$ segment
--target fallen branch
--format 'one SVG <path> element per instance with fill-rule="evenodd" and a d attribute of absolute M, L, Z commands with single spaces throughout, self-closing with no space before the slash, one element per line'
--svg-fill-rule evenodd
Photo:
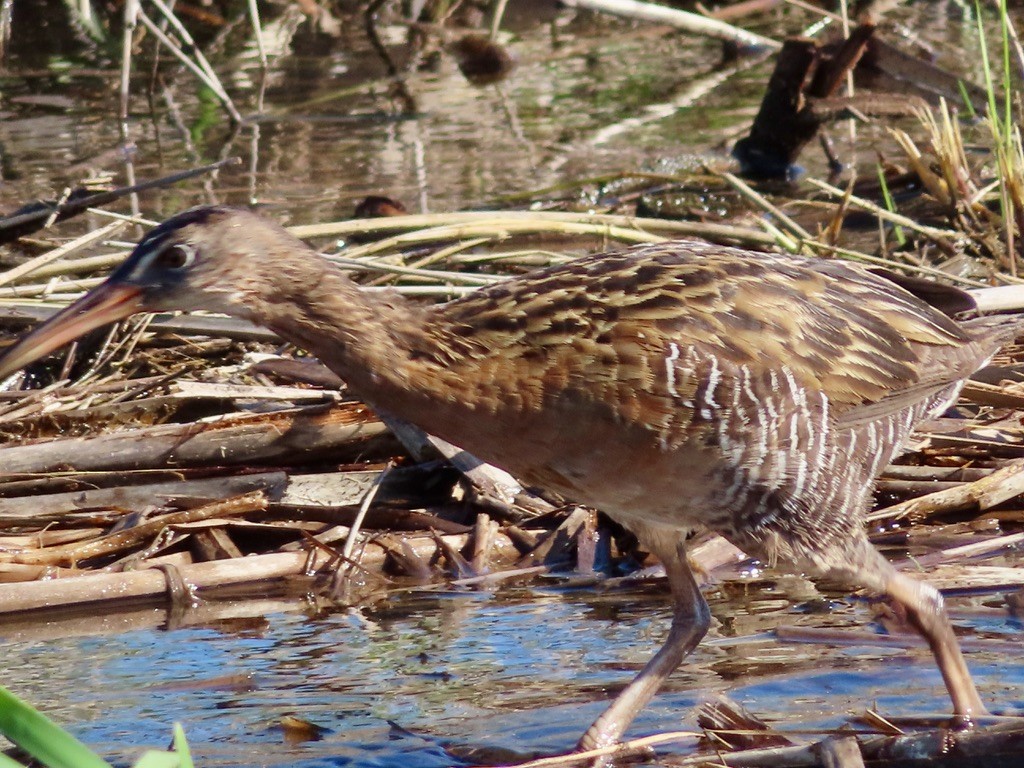
<path fill-rule="evenodd" d="M 134 547 L 157 536 L 160 532 L 173 525 L 191 523 L 216 517 L 234 516 L 267 509 L 267 498 L 260 490 L 237 497 L 201 506 L 194 509 L 157 516 L 139 524 L 92 540 L 10 554 L 0 554 L 0 560 L 31 565 L 60 565 L 73 566 L 82 561 L 118 553 Z"/>
<path fill-rule="evenodd" d="M 146 508 L 167 506 L 171 502 L 215 500 L 257 491 L 265 492 L 276 498 L 289 480 L 283 471 L 255 474 L 185 480 L 179 479 L 165 482 L 37 495 L 0 499 L 0 523 L 26 524 L 34 521 L 57 520 L 67 513 L 90 509 L 116 508 L 128 510 L 141 510 Z M 16 562 L 33 562 L 27 559 Z"/>
<path fill-rule="evenodd" d="M 334 462 L 364 453 L 374 441 L 388 434 L 383 424 L 363 405 L 348 403 L 325 408 L 318 406 L 265 414 L 230 415 L 183 424 L 169 424 L 83 438 L 61 439 L 0 448 L 1 481 L 8 475 L 59 471 L 93 471 L 194 466 L 308 461 L 329 457 Z"/>
<path fill-rule="evenodd" d="M 978 480 L 905 501 L 870 513 L 867 517 L 868 522 L 906 518 L 918 519 L 942 513 L 975 507 L 979 510 L 985 510 L 1024 493 L 1024 461 L 1018 460 Z"/>
<path fill-rule="evenodd" d="M 151 567 L 138 570 L 115 573 L 85 573 L 79 576 L 5 584 L 0 593 L 0 614 L 56 609 L 63 606 L 108 603 L 122 603 L 133 600 L 158 598 L 168 592 L 167 578 L 160 570 Z M 332 555 L 319 549 L 312 552 L 306 551 L 268 554 L 176 566 L 182 580 L 192 588 L 203 589 L 269 581 L 314 572 L 334 560 Z M 430 560 L 438 548 L 431 536 L 406 538 L 407 545 L 420 556 Z M 366 566 L 381 566 L 386 555 L 382 548 L 370 545 L 360 560 Z M 451 546 L 459 548 L 465 545 L 468 534 L 443 537 Z"/>

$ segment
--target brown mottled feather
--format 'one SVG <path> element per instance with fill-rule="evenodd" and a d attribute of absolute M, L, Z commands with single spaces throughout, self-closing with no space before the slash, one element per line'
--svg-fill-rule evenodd
<path fill-rule="evenodd" d="M 903 391 L 922 394 L 969 375 L 977 361 L 975 354 L 956 355 L 955 350 L 972 342 L 968 331 L 890 282 L 846 263 L 822 262 L 811 267 L 806 260 L 739 251 L 695 242 L 641 247 L 621 254 L 593 256 L 483 290 L 436 308 L 429 316 L 463 341 L 474 342 L 468 354 L 448 370 L 455 380 L 491 357 L 499 358 L 507 376 L 495 375 L 493 398 L 521 398 L 523 408 L 541 408 L 544 398 L 570 396 L 603 403 L 625 420 L 658 425 L 665 413 L 677 411 L 686 397 L 672 396 L 666 388 L 664 361 L 671 356 L 670 345 L 693 346 L 727 364 L 751 366 L 755 377 L 785 361 L 802 386 L 827 392 L 837 414 L 898 396 Z M 519 389 L 523 379 L 550 381 L 537 401 Z M 676 367 L 680 381 L 693 374 Z"/>

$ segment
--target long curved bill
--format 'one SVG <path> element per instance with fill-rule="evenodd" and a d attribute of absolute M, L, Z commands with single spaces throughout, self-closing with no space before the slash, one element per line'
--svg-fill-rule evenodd
<path fill-rule="evenodd" d="M 45 356 L 90 331 L 107 324 L 124 319 L 143 310 L 142 292 L 138 287 L 104 283 L 51 318 L 5 351 L 0 357 L 0 379 L 3 379 L 32 362 Z"/>

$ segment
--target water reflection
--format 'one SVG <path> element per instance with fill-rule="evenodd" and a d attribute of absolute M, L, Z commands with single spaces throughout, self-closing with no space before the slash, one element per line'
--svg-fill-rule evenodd
<path fill-rule="evenodd" d="M 408 87 L 417 100 L 417 112 L 408 115 L 391 96 L 384 66 L 369 46 L 358 13 L 344 19 L 336 38 L 316 32 L 292 3 L 265 9 L 263 37 L 270 63 L 258 127 L 233 134 L 216 104 L 201 94 L 189 76 L 167 65 L 154 93 L 149 47 L 142 44 L 135 62 L 129 138 L 138 146 L 136 174 L 143 179 L 237 153 L 244 163 L 206 186 L 198 181 L 145 196 L 144 211 L 162 217 L 199 202 L 259 203 L 272 207 L 277 217 L 294 224 L 348 217 L 362 196 L 385 193 L 403 201 L 411 211 L 444 211 L 480 206 L 505 195 L 615 172 L 698 167 L 710 157 L 725 158 L 732 143 L 745 132 L 763 90 L 771 60 L 722 65 L 719 44 L 648 24 L 635 24 L 564 8 L 549 0 L 512 3 L 503 25 L 518 65 L 511 79 L 481 88 L 466 81 L 452 55 L 429 57 L 409 74 Z M 116 30 L 103 46 L 87 41 L 65 17 L 66 8 L 57 3 L 19 4 L 6 72 L 0 72 L 5 98 L 0 133 L 3 163 L 0 208 L 12 210 L 33 197 L 53 197 L 85 176 L 102 171 L 120 176 L 124 169 L 106 153 L 118 145 Z M 246 116 L 257 115 L 262 77 L 241 2 L 237 2 L 226 27 L 191 26 L 240 110 Z M 980 67 L 974 20 L 949 8 L 923 4 L 903 10 L 899 22 L 929 39 L 939 64 L 953 69 Z M 815 17 L 791 8 L 750 22 L 776 38 L 802 32 Z M 380 32 L 398 58 L 408 55 L 407 28 L 386 17 Z M 820 153 L 811 150 L 800 161 L 814 173 L 826 168 Z M 884 138 L 883 127 L 862 129 L 862 146 Z M 861 158 L 865 173 L 874 173 L 874 149 Z M 852 147 L 840 147 L 846 160 L 855 157 Z M 977 82 L 979 71 L 964 73 Z"/>
<path fill-rule="evenodd" d="M 569 749 L 612 692 L 623 686 L 664 638 L 670 618 L 663 584 L 647 584 L 609 591 L 540 584 L 490 594 L 407 592 L 362 610 L 316 609 L 299 598 L 251 604 L 252 612 L 273 608 L 271 615 L 242 619 L 245 603 L 225 604 L 226 618 L 218 618 L 218 604 L 203 605 L 178 629 L 163 631 L 153 625 L 165 619 L 162 612 L 144 608 L 99 627 L 107 633 L 95 635 L 96 620 L 55 618 L 51 625 L 27 622 L 5 626 L 0 644 L 6 663 L 2 682 L 70 726 L 77 735 L 106 755 L 128 756 L 128 748 L 163 745 L 175 720 L 183 722 L 201 765 L 450 765 L 456 755 L 477 755 L 485 748 L 525 755 Z M 758 590 L 731 599 L 719 591 L 711 593 L 715 624 L 711 634 L 631 729 L 636 734 L 695 728 L 694 706 L 713 692 L 725 692 L 759 715 L 786 728 L 833 728 L 874 702 L 888 715 L 941 713 L 947 705 L 941 682 L 926 651 L 861 646 L 835 649 L 813 644 L 778 643 L 769 633 L 778 624 L 830 627 L 861 624 L 869 619 L 865 604 L 849 602 L 837 613 L 808 612 L 775 591 Z M 984 697 L 998 703 L 1024 687 L 1024 669 L 999 665 L 995 654 L 968 654 Z M 320 740 L 289 743 L 279 721 L 284 715 L 295 715 L 325 729 Z M 1009 622 L 986 616 L 986 628 L 1014 634 Z"/>

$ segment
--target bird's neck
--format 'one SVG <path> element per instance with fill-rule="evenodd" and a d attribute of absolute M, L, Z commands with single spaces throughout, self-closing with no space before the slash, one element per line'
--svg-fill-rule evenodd
<path fill-rule="evenodd" d="M 291 283 L 287 295 L 249 304 L 252 319 L 314 355 L 349 384 L 363 398 L 404 418 L 411 418 L 408 409 L 429 408 L 431 402 L 449 401 L 458 382 L 445 374 L 449 366 L 471 351 L 430 318 L 429 308 L 413 304 L 397 293 L 372 293 L 360 288 L 342 273 L 329 266 L 320 273 L 305 280 Z"/>

